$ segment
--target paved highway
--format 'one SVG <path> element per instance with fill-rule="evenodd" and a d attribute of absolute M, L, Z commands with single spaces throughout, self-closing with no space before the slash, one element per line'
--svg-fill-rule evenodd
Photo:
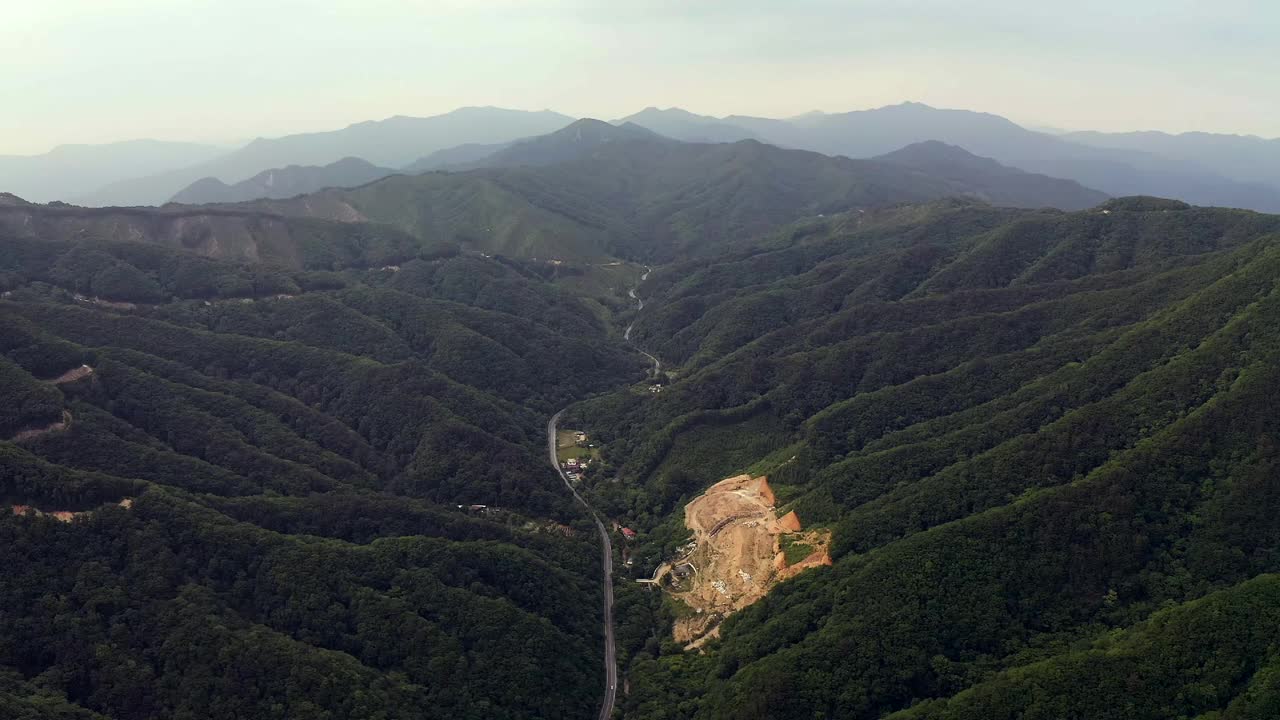
<path fill-rule="evenodd" d="M 547 426 L 548 458 L 551 464 L 574 497 L 590 514 L 596 525 L 601 541 L 604 600 L 603 617 L 605 648 L 604 658 L 606 679 L 605 691 L 598 718 L 602 720 L 611 720 L 616 699 L 617 667 L 613 617 L 612 548 L 608 530 L 598 514 L 575 489 L 560 466 L 557 455 L 556 438 L 557 426 L 564 409 L 550 417 Z M 639 350 L 653 362 L 653 376 L 657 377 L 660 371 L 660 361 L 652 354 Z M 634 288 L 629 291 L 629 296 L 637 301 L 637 311 L 644 309 L 644 303 Z M 634 321 L 624 332 L 624 340 L 629 341 Z M 639 278 L 642 283 L 652 270 L 646 267 L 646 272 Z"/>
<path fill-rule="evenodd" d="M 572 485 L 560 466 L 556 452 L 556 437 L 557 423 L 565 410 L 561 410 L 551 417 L 547 426 L 549 460 L 576 500 L 583 505 L 591 515 L 597 527 L 601 540 L 604 600 L 603 607 L 603 618 L 605 645 L 604 657 L 606 681 L 605 691 L 599 714 L 599 720 L 610 720 L 616 699 L 617 669 L 613 616 L 612 557 L 611 541 L 606 527 L 596 512 L 583 498 Z"/>

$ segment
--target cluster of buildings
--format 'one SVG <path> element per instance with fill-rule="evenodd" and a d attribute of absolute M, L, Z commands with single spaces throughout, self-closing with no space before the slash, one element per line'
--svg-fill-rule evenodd
<path fill-rule="evenodd" d="M 581 457 L 569 458 L 561 463 L 561 467 L 570 481 L 576 482 L 580 479 L 582 475 L 588 468 L 593 460 L 589 457 Z M 594 447 L 588 443 L 588 435 L 582 431 L 576 431 L 574 435 L 575 442 L 578 447 Z"/>
<path fill-rule="evenodd" d="M 572 481 L 578 481 L 583 473 L 587 470 L 591 463 L 591 459 L 586 456 L 581 458 L 569 458 L 561 464 L 566 476 Z"/>

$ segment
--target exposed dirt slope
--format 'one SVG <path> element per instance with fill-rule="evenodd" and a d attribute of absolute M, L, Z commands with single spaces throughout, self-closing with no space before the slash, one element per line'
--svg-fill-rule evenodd
<path fill-rule="evenodd" d="M 828 535 L 824 532 L 810 532 L 794 539 L 814 550 L 800 562 L 788 566 L 779 538 L 783 535 L 801 533 L 800 519 L 793 510 L 780 519 L 775 514 L 776 500 L 766 478 L 741 475 L 720 481 L 685 507 L 685 523 L 694 535 L 693 543 L 671 565 L 669 591 L 692 609 L 691 613 L 677 620 L 674 630 L 675 640 L 697 647 L 702 639 L 713 636 L 721 620 L 764 596 L 774 584 L 806 568 L 831 562 L 827 554 Z"/>

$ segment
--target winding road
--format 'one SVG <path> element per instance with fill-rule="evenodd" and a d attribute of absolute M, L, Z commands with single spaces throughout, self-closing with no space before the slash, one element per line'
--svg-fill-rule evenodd
<path fill-rule="evenodd" d="M 616 700 L 617 672 L 616 647 L 614 633 L 613 610 L 614 600 L 612 582 L 612 548 L 608 530 L 597 512 L 576 490 L 561 467 L 557 455 L 557 424 L 566 409 L 561 409 L 550 418 L 547 425 L 548 460 L 577 502 L 585 508 L 595 522 L 601 541 L 601 552 L 603 581 L 603 626 L 605 642 L 604 658 L 606 679 L 605 691 L 598 716 L 599 720 L 611 720 Z M 655 356 L 636 348 L 653 362 L 653 377 L 657 377 L 661 367 L 660 362 Z M 637 312 L 644 309 L 644 301 L 636 294 L 636 288 L 631 288 L 628 295 L 637 301 Z M 624 340 L 630 342 L 634 321 L 625 329 Z M 646 266 L 646 272 L 639 278 L 642 283 L 649 275 L 652 269 Z"/>
<path fill-rule="evenodd" d="M 638 348 L 635 349 L 653 362 L 652 377 L 656 378 L 660 374 L 661 366 L 659 359 L 653 355 Z M 637 288 L 631 288 L 628 292 L 629 296 L 637 302 L 637 312 L 644 310 L 644 300 L 637 295 Z M 626 328 L 624 334 L 624 340 L 630 343 L 632 330 L 636 321 L 633 320 Z M 639 278 L 640 282 L 645 281 L 651 272 L 651 268 L 646 265 L 646 272 Z"/>
<path fill-rule="evenodd" d="M 598 720 L 610 720 L 616 699 L 617 669 L 613 616 L 612 551 L 608 530 L 596 512 L 575 489 L 559 465 L 556 450 L 556 433 L 559 420 L 565 410 L 561 410 L 551 417 L 547 426 L 549 460 L 574 497 L 591 514 L 601 538 L 604 600 L 603 607 L 603 616 L 605 647 L 604 659 L 606 675 L 606 686 Z"/>

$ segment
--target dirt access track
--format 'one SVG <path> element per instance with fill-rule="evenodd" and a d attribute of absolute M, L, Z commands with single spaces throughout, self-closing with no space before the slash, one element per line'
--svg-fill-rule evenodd
<path fill-rule="evenodd" d="M 759 600 L 774 585 L 806 568 L 831 563 L 827 550 L 829 535 L 824 532 L 804 533 L 795 511 L 778 518 L 775 511 L 776 500 L 766 478 L 741 475 L 720 481 L 685 506 L 685 524 L 693 533 L 692 547 L 686 546 L 684 553 L 671 562 L 669 591 L 692 609 L 692 613 L 677 619 L 674 630 L 675 639 L 695 649 L 705 639 L 715 636 L 719 623 L 730 614 Z M 813 552 L 799 562 L 788 566 L 779 540 L 785 534 L 813 548 Z"/>

